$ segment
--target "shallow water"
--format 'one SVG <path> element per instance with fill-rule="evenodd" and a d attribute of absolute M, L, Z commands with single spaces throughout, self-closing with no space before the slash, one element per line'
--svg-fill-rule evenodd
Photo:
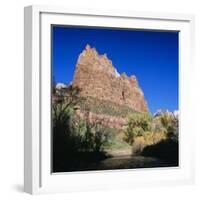
<path fill-rule="evenodd" d="M 171 163 L 155 158 L 151 157 L 137 156 L 122 156 L 118 157 L 108 158 L 99 162 L 91 164 L 88 168 L 99 170 L 119 169 L 128 169 L 143 168 L 162 167 L 167 167 L 176 166 L 172 163 Z"/>
<path fill-rule="evenodd" d="M 57 172 L 67 172 L 86 171 L 90 171 L 109 170 L 132 169 L 145 168 L 166 167 L 173 167 L 177 166 L 177 164 L 172 162 L 168 162 L 157 158 L 141 156 L 134 156 L 130 155 L 128 156 L 120 156 L 102 159 L 101 160 L 91 161 L 83 159 L 77 158 L 71 159 L 67 159 L 66 162 L 59 162 L 63 164 L 61 165 L 52 171 Z"/>

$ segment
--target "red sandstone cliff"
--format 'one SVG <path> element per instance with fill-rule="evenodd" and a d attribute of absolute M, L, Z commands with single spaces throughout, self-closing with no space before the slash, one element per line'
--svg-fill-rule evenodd
<path fill-rule="evenodd" d="M 144 97 L 143 93 L 138 84 L 137 80 L 135 76 L 128 77 L 125 73 L 119 75 L 117 71 L 110 60 L 107 58 L 106 54 L 102 55 L 99 55 L 95 48 L 91 48 L 88 44 L 83 51 L 79 56 L 76 66 L 73 82 L 73 86 L 81 88 L 80 96 L 85 97 L 90 97 L 109 102 L 112 102 L 116 104 L 128 107 L 132 110 L 139 112 L 148 112 L 148 107 Z"/>

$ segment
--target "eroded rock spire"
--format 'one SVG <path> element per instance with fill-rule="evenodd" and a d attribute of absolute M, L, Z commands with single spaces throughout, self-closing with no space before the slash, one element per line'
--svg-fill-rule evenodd
<path fill-rule="evenodd" d="M 134 76 L 128 77 L 125 72 L 120 76 L 116 69 L 113 65 L 111 59 L 110 61 L 106 54 L 100 55 L 95 48 L 92 48 L 88 43 L 85 48 L 79 56 L 76 66 L 76 68 L 74 76 L 73 85 L 78 87 L 82 90 L 80 95 L 87 97 L 86 96 L 94 97 L 95 98 L 113 102 L 118 104 L 127 106 L 136 111 L 141 112 L 148 112 L 148 107 L 144 97 L 143 93 L 138 84 L 137 78 Z"/>

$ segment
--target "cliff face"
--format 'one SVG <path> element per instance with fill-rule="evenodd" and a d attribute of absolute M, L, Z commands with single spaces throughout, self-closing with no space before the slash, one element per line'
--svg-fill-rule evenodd
<path fill-rule="evenodd" d="M 95 48 L 91 48 L 88 44 L 83 51 L 79 56 L 76 67 L 74 75 L 73 83 L 72 83 L 74 87 L 79 87 L 81 91 L 79 95 L 83 97 L 91 97 L 99 100 L 109 102 L 113 102 L 116 106 L 116 104 L 127 107 L 134 111 L 141 112 L 148 112 L 148 107 L 144 97 L 143 93 L 138 84 L 136 77 L 134 76 L 129 77 L 124 73 L 120 75 L 112 64 L 111 60 L 107 58 L 106 54 L 102 55 L 99 55 Z"/>

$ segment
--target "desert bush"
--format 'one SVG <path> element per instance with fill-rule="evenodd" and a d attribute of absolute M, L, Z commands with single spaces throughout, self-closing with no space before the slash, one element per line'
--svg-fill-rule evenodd
<path fill-rule="evenodd" d="M 135 154 L 140 154 L 146 145 L 146 142 L 144 136 L 139 136 L 135 137 L 133 145 L 132 152 L 135 156 Z"/>
<path fill-rule="evenodd" d="M 151 129 L 153 133 L 163 133 L 161 132 L 166 133 L 166 129 L 163 125 L 160 119 L 160 117 L 154 117 L 151 124 Z"/>
<path fill-rule="evenodd" d="M 154 143 L 154 133 L 152 132 L 148 132 L 143 136 L 145 141 L 146 145 L 150 145 Z"/>
<path fill-rule="evenodd" d="M 86 147 L 89 146 L 89 148 L 84 149 L 87 151 L 91 151 L 100 152 L 102 149 L 103 144 L 107 141 L 108 141 L 111 136 L 110 135 L 107 129 L 101 125 L 97 123 L 98 124 L 90 124 L 90 123 L 86 121 L 87 127 L 87 129 L 85 135 L 85 143 Z"/>
<path fill-rule="evenodd" d="M 157 157 L 165 160 L 170 162 L 170 163 L 174 165 L 178 165 L 178 118 L 171 113 L 167 112 L 165 112 L 160 115 L 155 117 L 152 122 L 153 142 L 151 143 L 147 143 L 147 145 L 143 148 L 142 155 L 149 156 Z"/>
<path fill-rule="evenodd" d="M 152 117 L 149 113 L 134 113 L 130 115 L 129 115 L 128 119 L 128 123 L 126 127 L 125 128 L 125 139 L 128 143 L 132 145 L 134 141 L 134 138 L 138 136 L 144 136 L 147 131 L 148 133 L 151 129 L 151 125 Z"/>
<path fill-rule="evenodd" d="M 172 114 L 167 112 L 153 118 L 150 114 L 138 113 L 134 113 L 129 116 L 127 125 L 124 130 L 125 136 L 124 140 L 130 144 L 133 148 L 133 153 L 135 154 L 141 153 L 146 146 L 149 146 L 154 145 L 168 139 L 172 139 L 176 141 L 178 141 L 178 119 Z"/>
<path fill-rule="evenodd" d="M 160 142 L 161 141 L 166 139 L 166 134 L 161 132 L 161 133 L 146 132 L 143 136 L 136 136 L 134 139 L 132 151 L 133 151 L 133 154 L 140 154 L 146 146 L 148 146 L 156 144 Z"/>
<path fill-rule="evenodd" d="M 163 132 L 157 132 L 153 134 L 153 142 L 149 145 L 155 144 L 163 140 L 166 140 L 167 138 L 166 134 Z"/>
<path fill-rule="evenodd" d="M 161 132 L 165 132 L 167 138 L 173 139 L 177 141 L 178 141 L 178 118 L 173 115 L 173 114 L 166 112 L 164 113 L 158 117 L 156 117 L 158 121 L 159 119 L 162 126 L 162 130 L 165 130 Z"/>
<path fill-rule="evenodd" d="M 116 136 L 112 134 L 111 139 L 108 140 L 104 143 L 102 147 L 104 151 L 105 149 L 105 151 L 108 150 L 115 150 L 131 148 L 131 146 L 121 138 L 120 137 L 116 137 Z"/>
<path fill-rule="evenodd" d="M 103 127 L 101 124 L 97 123 L 90 124 L 89 122 L 84 119 L 82 119 L 75 114 L 73 110 L 74 109 L 70 107 L 65 110 L 65 111 L 60 118 L 55 120 L 54 125 L 53 135 L 55 140 L 54 145 L 55 149 L 59 149 L 62 148 L 62 151 L 77 152 L 91 152 L 93 151 L 98 152 L 102 150 L 102 145 L 106 142 L 110 140 L 112 140 L 112 135 L 109 128 Z M 53 118 L 55 117 L 53 114 Z"/>

